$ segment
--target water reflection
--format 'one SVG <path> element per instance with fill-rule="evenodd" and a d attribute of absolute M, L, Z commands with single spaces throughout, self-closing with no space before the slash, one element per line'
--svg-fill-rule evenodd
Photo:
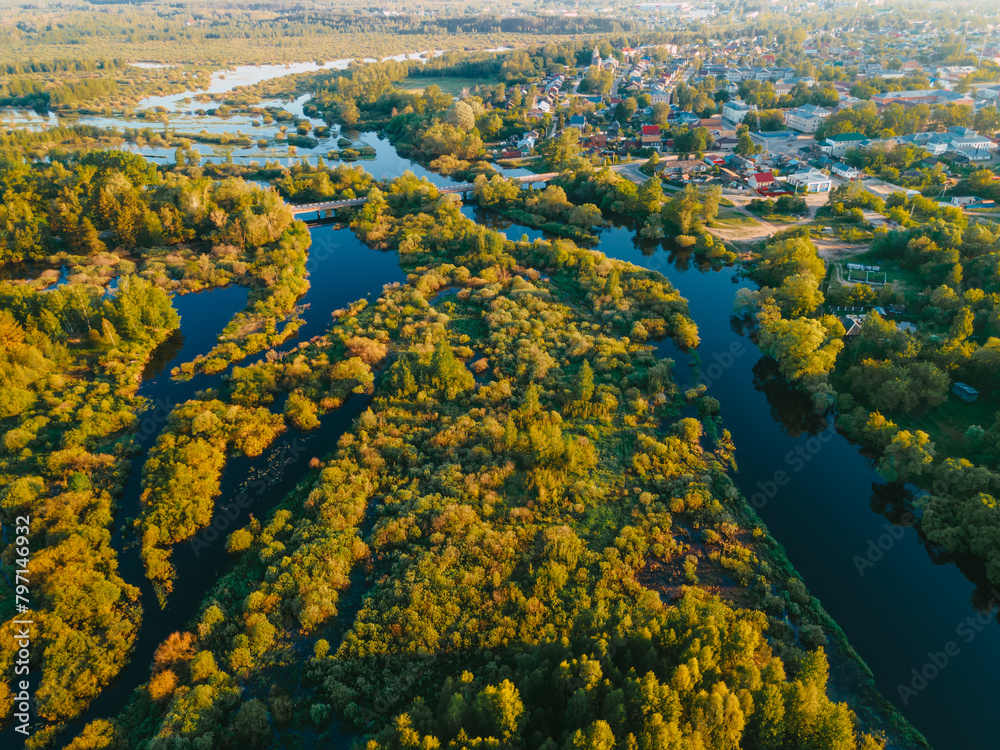
<path fill-rule="evenodd" d="M 155 349 L 144 367 L 142 374 L 143 381 L 154 378 L 163 373 L 169 363 L 175 359 L 184 347 L 185 337 L 180 327 L 171 332 L 166 339 Z"/>
<path fill-rule="evenodd" d="M 777 362 L 770 357 L 765 356 L 760 358 L 752 368 L 754 388 L 764 394 L 773 420 L 778 423 L 789 437 L 797 438 L 803 435 L 815 435 L 829 428 L 829 422 L 822 414 L 818 413 L 809 394 L 789 383 L 781 373 Z"/>
<path fill-rule="evenodd" d="M 915 495 L 909 486 L 899 483 L 877 482 L 872 484 L 872 494 L 870 502 L 870 507 L 873 512 L 885 516 L 894 526 L 912 526 L 914 515 L 912 511 Z"/>

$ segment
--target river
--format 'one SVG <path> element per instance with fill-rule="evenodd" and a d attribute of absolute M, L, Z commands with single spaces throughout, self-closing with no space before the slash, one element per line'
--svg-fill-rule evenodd
<path fill-rule="evenodd" d="M 903 523 L 909 490 L 887 485 L 858 447 L 836 432 L 828 419 L 815 413 L 806 397 L 789 389 L 731 316 L 736 291 L 751 286 L 732 269 L 702 268 L 687 252 L 642 246 L 629 228 L 616 227 L 602 231 L 598 248 L 609 256 L 663 273 L 687 299 L 701 335 L 700 355 L 710 394 L 721 402 L 723 419 L 736 444 L 739 470 L 734 478 L 807 583 L 874 673 L 877 686 L 937 748 L 1000 748 L 1000 733 L 994 720 L 1000 687 L 1000 632 L 988 585 L 977 585 L 981 568 L 969 562 L 960 566 Z M 230 565 L 221 536 L 196 553 L 184 544 L 173 554 L 179 577 L 166 609 L 161 611 L 143 575 L 136 545 L 120 527 L 114 545 L 122 551 L 121 570 L 126 580 L 142 588 L 145 617 L 135 653 L 128 667 L 89 709 L 83 720 L 114 716 L 146 678 L 154 649 L 170 632 L 183 628 L 196 613 L 206 592 Z M 368 295 L 377 297 L 385 283 L 405 280 L 394 254 L 369 250 L 348 230 L 315 225 L 309 266 L 311 287 L 303 302 L 309 305 L 297 341 L 325 332 L 333 310 Z M 321 428 L 305 435 L 290 431 L 259 459 L 231 459 L 224 474 L 222 498 L 230 500 L 262 476 L 269 484 L 229 526 L 243 525 L 248 511 L 260 518 L 308 473 L 308 458 L 326 453 L 368 401 L 356 396 L 339 410 L 323 418 Z M 219 382 L 220 376 L 199 376 L 185 383 L 169 379 L 169 368 L 211 348 L 215 335 L 245 302 L 245 290 L 233 286 L 179 297 L 175 301 L 182 318 L 180 333 L 160 347 L 139 393 L 169 406 Z M 397 176 L 407 169 L 441 186 L 451 181 L 403 158 L 376 133 L 364 133 L 358 139 L 377 148 L 376 160 L 357 163 L 378 178 Z M 513 239 L 541 237 L 541 232 L 465 206 L 465 215 L 504 231 Z M 118 522 L 136 514 L 142 459 L 138 459 L 119 507 Z M 161 429 L 163 420 L 152 410 L 141 438 L 146 449 Z"/>
<path fill-rule="evenodd" d="M 1000 636 L 994 600 L 992 613 L 979 610 L 991 597 L 988 585 L 973 583 L 946 555 L 927 545 L 915 528 L 905 525 L 906 490 L 888 485 L 857 446 L 831 429 L 828 420 L 814 413 L 809 398 L 788 388 L 767 359 L 731 318 L 736 290 L 753 287 L 732 268 L 705 271 L 682 251 L 672 258 L 662 249 L 646 256 L 629 230 L 616 228 L 603 233 L 599 248 L 609 256 L 662 272 L 687 299 L 701 336 L 700 355 L 710 394 L 721 402 L 724 426 L 732 432 L 739 470 L 734 479 L 806 582 L 873 672 L 877 687 L 937 749 L 1000 747 L 1000 730 L 996 722 L 996 701 L 1000 693 Z M 914 692 L 901 695 L 900 684 Z"/>

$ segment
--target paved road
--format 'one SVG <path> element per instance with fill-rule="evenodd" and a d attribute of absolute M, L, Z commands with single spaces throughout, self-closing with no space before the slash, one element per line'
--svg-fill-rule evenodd
<path fill-rule="evenodd" d="M 646 175 L 639 171 L 639 167 L 646 163 L 646 160 L 626 162 L 609 166 L 611 170 L 619 172 L 625 177 L 637 184 L 642 185 L 648 178 Z"/>

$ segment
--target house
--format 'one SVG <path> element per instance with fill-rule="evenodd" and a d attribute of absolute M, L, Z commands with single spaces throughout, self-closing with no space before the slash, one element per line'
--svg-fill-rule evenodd
<path fill-rule="evenodd" d="M 891 145 L 906 144 L 911 144 L 926 149 L 931 155 L 936 156 L 944 154 L 948 149 L 948 141 L 943 134 L 933 132 L 919 132 L 895 137 L 890 139 L 885 139 L 885 142 Z"/>
<path fill-rule="evenodd" d="M 829 110 L 810 104 L 786 111 L 784 115 L 784 122 L 786 126 L 803 133 L 815 133 L 822 121 L 831 115 Z"/>
<path fill-rule="evenodd" d="M 960 126 L 954 126 L 947 129 L 946 137 L 949 139 L 949 144 L 953 150 L 991 150 L 997 148 L 997 144 L 992 139 L 987 136 L 981 135 L 969 128 Z"/>
<path fill-rule="evenodd" d="M 749 187 L 754 190 L 764 190 L 772 188 L 775 186 L 776 182 L 775 175 L 771 172 L 761 172 L 751 175 L 748 181 Z"/>
<path fill-rule="evenodd" d="M 738 143 L 738 139 L 730 136 L 723 136 L 716 139 L 715 144 L 714 143 L 716 149 L 730 151 L 734 149 Z"/>
<path fill-rule="evenodd" d="M 780 80 L 774 85 L 775 93 L 780 96 L 784 94 L 788 94 L 800 83 L 810 88 L 816 85 L 816 80 L 810 77 L 792 77 L 790 78 L 784 78 Z"/>
<path fill-rule="evenodd" d="M 732 100 L 724 103 L 722 114 L 724 119 L 734 123 L 740 123 L 751 112 L 756 111 L 756 105 L 749 105 L 741 100 Z"/>
<path fill-rule="evenodd" d="M 569 118 L 568 125 L 571 127 L 582 128 L 586 126 L 586 118 L 582 115 L 574 115 Z"/>
<path fill-rule="evenodd" d="M 992 160 L 992 153 L 987 150 L 981 150 L 965 149 L 956 149 L 955 163 L 960 164 L 971 164 L 979 162 L 986 162 Z"/>
<path fill-rule="evenodd" d="M 621 142 L 619 149 L 620 155 L 625 155 L 640 148 L 642 144 L 638 141 L 634 139 L 628 139 Z"/>
<path fill-rule="evenodd" d="M 641 142 L 643 147 L 653 147 L 658 149 L 661 144 L 661 134 L 659 125 L 643 125 L 641 131 Z"/>
<path fill-rule="evenodd" d="M 863 320 L 861 317 L 854 315 L 845 315 L 840 317 L 840 320 L 845 329 L 845 337 L 851 337 L 859 335 L 861 333 Z"/>
<path fill-rule="evenodd" d="M 524 155 L 521 150 L 515 149 L 508 149 L 501 152 L 501 158 L 506 159 L 521 159 Z"/>
<path fill-rule="evenodd" d="M 866 144 L 867 140 L 865 136 L 859 133 L 842 133 L 822 141 L 819 147 L 822 152 L 835 157 L 842 157 L 846 154 L 848 150 L 859 148 Z"/>
<path fill-rule="evenodd" d="M 732 153 L 727 156 L 726 159 L 727 164 L 734 169 L 745 171 L 756 171 L 756 165 L 752 157 L 745 157 Z"/>
<path fill-rule="evenodd" d="M 701 161 L 695 160 L 678 160 L 662 162 L 664 165 L 664 172 L 671 177 L 685 179 L 689 179 L 690 175 L 707 171 L 709 169 L 708 165 Z"/>
<path fill-rule="evenodd" d="M 696 114 L 686 111 L 678 111 L 680 112 L 671 113 L 668 117 L 669 120 L 680 125 L 693 126 L 700 124 L 701 120 Z"/>
<path fill-rule="evenodd" d="M 910 144 L 926 149 L 932 156 L 939 156 L 949 151 L 961 157 L 967 157 L 969 161 L 988 161 L 991 157 L 990 152 L 998 147 L 992 139 L 966 127 L 954 126 L 943 133 L 933 132 L 921 132 L 894 137 L 880 141 L 889 145 Z"/>
<path fill-rule="evenodd" d="M 976 389 L 964 383 L 957 382 L 953 384 L 952 393 L 964 401 L 969 402 L 973 402 L 977 400 L 979 393 Z"/>
<path fill-rule="evenodd" d="M 830 166 L 830 171 L 834 174 L 844 179 L 852 180 L 861 178 L 863 173 L 858 169 L 839 163 L 832 163 Z"/>
<path fill-rule="evenodd" d="M 786 179 L 789 184 L 794 185 L 797 189 L 801 189 L 808 193 L 814 193 L 829 192 L 832 186 L 832 182 L 831 178 L 823 173 L 813 169 L 789 175 Z"/>

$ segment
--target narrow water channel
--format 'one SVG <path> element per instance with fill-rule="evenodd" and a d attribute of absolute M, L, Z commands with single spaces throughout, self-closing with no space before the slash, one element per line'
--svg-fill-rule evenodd
<path fill-rule="evenodd" d="M 155 352 L 138 393 L 151 401 L 140 435 L 143 453 L 134 460 L 128 483 L 119 501 L 114 545 L 119 551 L 119 568 L 126 581 L 141 588 L 144 619 L 131 659 L 125 669 L 66 733 L 67 740 L 93 719 L 113 716 L 123 709 L 135 689 L 149 679 L 149 668 L 157 646 L 173 632 L 183 628 L 196 616 L 208 591 L 231 566 L 231 558 L 225 548 L 225 539 L 230 531 L 246 525 L 251 515 L 261 519 L 309 473 L 309 459 L 327 454 L 371 400 L 371 395 L 353 395 L 342 408 L 322 417 L 320 427 L 305 434 L 291 428 L 257 458 L 234 457 L 227 460 L 212 530 L 202 530 L 192 542 L 175 546 L 172 557 L 177 573 L 173 591 L 162 610 L 144 573 L 137 538 L 125 521 L 139 512 L 142 470 L 148 451 L 163 428 L 168 411 L 205 389 L 221 386 L 223 374 L 196 376 L 187 382 L 170 379 L 170 369 L 210 349 L 232 315 L 246 305 L 247 294 L 244 288 L 232 286 L 176 297 L 173 302 L 181 317 L 181 329 Z M 386 284 L 406 281 L 396 254 L 374 250 L 363 244 L 349 229 L 330 226 L 311 227 L 312 242 L 308 264 L 310 289 L 300 301 L 305 322 L 295 337 L 279 348 L 285 351 L 329 329 L 333 312 L 360 298 L 376 299 Z M 239 364 L 262 358 L 262 353 Z"/>

